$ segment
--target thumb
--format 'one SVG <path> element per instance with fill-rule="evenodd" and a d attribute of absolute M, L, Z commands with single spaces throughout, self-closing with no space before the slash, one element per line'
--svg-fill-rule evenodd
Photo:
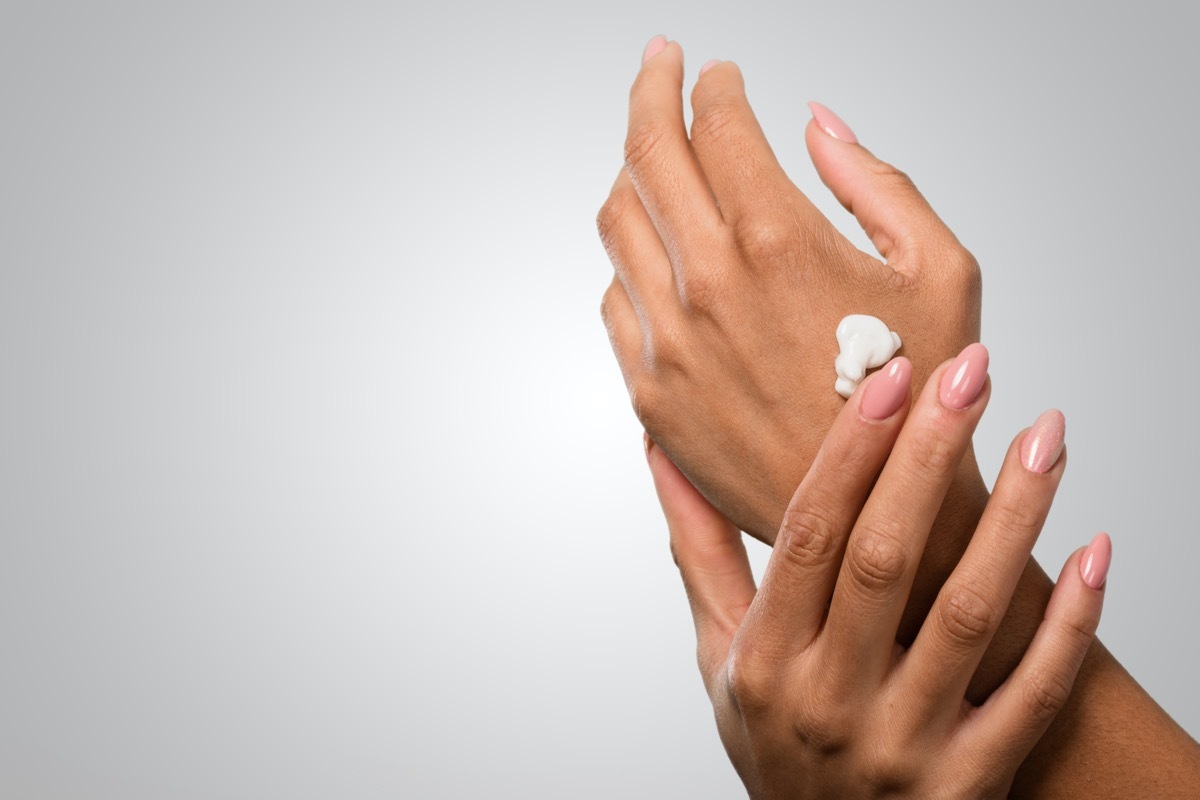
<path fill-rule="evenodd" d="M 663 450 L 646 437 L 647 457 L 657 493 L 668 524 L 672 554 L 680 571 L 695 623 L 701 671 L 709 687 L 726 655 L 733 637 L 755 595 L 755 584 L 740 531 L 713 507 L 678 469 Z"/>
<path fill-rule="evenodd" d="M 851 129 L 833 112 L 819 103 L 811 102 L 809 106 L 814 118 L 806 128 L 806 143 L 813 163 L 821 179 L 845 208 L 853 214 L 881 255 L 898 271 L 916 270 L 915 251 L 948 245 L 961 251 L 961 246 L 953 234 L 937 215 L 906 174 L 888 163 L 881 161 L 859 143 Z"/>

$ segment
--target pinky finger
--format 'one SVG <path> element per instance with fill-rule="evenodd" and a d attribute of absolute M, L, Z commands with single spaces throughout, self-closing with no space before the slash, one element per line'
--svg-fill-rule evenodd
<path fill-rule="evenodd" d="M 1111 541 L 1107 534 L 1099 533 L 1089 546 L 1071 556 L 1064 567 L 1047 607 L 1044 619 L 1022 660 L 1011 675 L 973 716 L 970 748 L 981 756 L 988 754 L 1004 763 L 1019 764 L 1028 754 L 1067 702 L 1083 660 L 1093 641 L 1101 615 L 1106 577 L 1111 559 Z"/>

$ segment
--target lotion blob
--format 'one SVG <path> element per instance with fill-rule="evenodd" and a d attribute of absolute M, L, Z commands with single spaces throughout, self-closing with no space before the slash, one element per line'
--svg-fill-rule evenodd
<path fill-rule="evenodd" d="M 878 318 L 869 315 L 855 314 L 844 317 L 838 326 L 836 336 L 841 351 L 835 361 L 836 378 L 835 389 L 842 397 L 849 398 L 866 375 L 867 370 L 882 366 L 887 363 L 901 346 L 900 337 Z"/>

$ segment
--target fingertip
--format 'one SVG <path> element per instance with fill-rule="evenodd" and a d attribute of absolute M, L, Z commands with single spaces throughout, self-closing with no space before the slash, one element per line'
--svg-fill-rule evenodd
<path fill-rule="evenodd" d="M 1042 413 L 1021 438 L 1019 451 L 1021 462 L 1025 469 L 1036 474 L 1044 474 L 1050 472 L 1060 461 L 1065 446 L 1066 418 L 1058 409 L 1051 409 Z"/>
<path fill-rule="evenodd" d="M 1105 531 L 1096 535 L 1085 549 L 1079 559 L 1079 573 L 1085 585 L 1094 590 L 1104 589 L 1111 564 L 1112 554 L 1112 545 L 1111 538 Z"/>
<path fill-rule="evenodd" d="M 871 375 L 860 390 L 859 407 L 860 415 L 869 421 L 876 422 L 888 419 L 898 412 L 909 398 L 911 389 L 912 363 L 905 357 L 899 356 L 892 359 L 879 370 Z"/>
<path fill-rule="evenodd" d="M 858 139 L 850 127 L 835 113 L 830 109 L 822 104 L 814 101 L 809 101 L 808 106 L 813 118 L 824 133 L 841 142 L 852 144 L 858 144 Z"/>
<path fill-rule="evenodd" d="M 939 397 L 943 406 L 955 411 L 963 411 L 974 406 L 983 396 L 988 384 L 990 357 L 988 349 L 979 341 L 966 346 L 943 373 L 939 382 Z"/>
<path fill-rule="evenodd" d="M 925 380 L 914 404 L 914 409 L 926 414 L 932 410 L 939 414 L 963 415 L 982 414 L 990 400 L 992 385 L 988 352 L 982 344 L 975 343 L 968 346 L 956 356 L 937 365 Z"/>
<path fill-rule="evenodd" d="M 666 49 L 669 42 L 666 36 L 662 34 L 658 34 L 650 39 L 644 48 L 641 61 L 642 65 L 646 64 Z"/>
<path fill-rule="evenodd" d="M 733 60 L 711 59 L 702 66 L 697 79 L 692 88 L 690 96 L 693 109 L 708 99 L 730 93 L 744 92 L 744 80 L 737 64 Z"/>

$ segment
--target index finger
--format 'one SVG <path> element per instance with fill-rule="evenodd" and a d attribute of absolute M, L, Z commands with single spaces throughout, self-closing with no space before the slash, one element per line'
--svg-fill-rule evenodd
<path fill-rule="evenodd" d="M 796 654 L 810 644 L 820 631 L 836 580 L 846 540 L 897 437 L 907 414 L 912 367 L 907 358 L 897 357 L 866 380 L 845 405 L 827 435 L 813 463 L 789 504 L 758 594 L 747 616 L 743 635 L 754 641 L 756 651 L 777 654 Z"/>

